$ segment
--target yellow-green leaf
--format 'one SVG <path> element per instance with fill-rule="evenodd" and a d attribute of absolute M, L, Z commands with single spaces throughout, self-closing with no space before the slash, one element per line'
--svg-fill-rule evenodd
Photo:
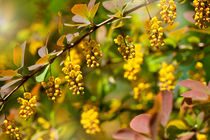
<path fill-rule="evenodd" d="M 12 77 L 17 75 L 17 71 L 16 70 L 12 70 L 10 69 L 8 70 L 4 70 L 0 71 L 0 76 L 5 77 Z"/>
<path fill-rule="evenodd" d="M 88 15 L 89 11 L 88 13 L 88 8 L 86 4 L 77 4 L 73 6 L 71 10 L 73 14 L 79 15 L 80 16 L 88 20 Z"/>
<path fill-rule="evenodd" d="M 166 127 L 167 128 L 171 127 L 169 126 L 174 126 L 178 128 L 179 129 L 184 130 L 188 129 L 188 128 L 184 122 L 180 120 L 174 120 L 170 121 Z"/>
<path fill-rule="evenodd" d="M 121 12 L 119 10 L 114 16 L 114 17 L 119 18 L 121 17 Z"/>
<path fill-rule="evenodd" d="M 57 43 L 57 46 L 63 47 L 64 45 L 64 40 L 66 36 L 64 35 L 63 35 L 58 39 Z"/>
<path fill-rule="evenodd" d="M 94 18 L 100 4 L 100 2 L 98 3 L 91 8 L 89 12 L 89 16 L 91 20 L 92 19 Z"/>
<path fill-rule="evenodd" d="M 62 13 L 60 12 L 58 12 L 59 19 L 58 26 L 58 30 L 60 34 L 63 34 L 63 27 L 64 29 L 63 25 L 64 26 L 62 17 Z"/>

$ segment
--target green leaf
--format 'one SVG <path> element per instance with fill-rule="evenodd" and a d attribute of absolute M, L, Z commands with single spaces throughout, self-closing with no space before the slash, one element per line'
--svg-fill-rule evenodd
<path fill-rule="evenodd" d="M 94 18 L 100 4 L 100 2 L 98 3 L 91 8 L 89 12 L 89 18 L 92 20 Z"/>
<path fill-rule="evenodd" d="M 45 69 L 40 75 L 36 77 L 36 81 L 39 82 L 45 81 L 44 80 L 49 68 L 49 64 Z"/>

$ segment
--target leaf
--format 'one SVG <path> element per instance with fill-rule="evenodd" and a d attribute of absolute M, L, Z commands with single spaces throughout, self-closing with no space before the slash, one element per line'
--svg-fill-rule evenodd
<path fill-rule="evenodd" d="M 45 81 L 44 80 L 49 68 L 49 64 L 45 69 L 40 75 L 36 77 L 36 81 L 39 82 Z"/>
<path fill-rule="evenodd" d="M 20 78 L 18 79 L 17 79 L 7 83 L 1 87 L 1 96 L 3 97 L 8 93 L 12 90 L 10 89 L 12 85 L 13 86 L 14 86 L 18 84 L 22 79 Z"/>
<path fill-rule="evenodd" d="M 51 55 L 52 54 L 48 54 L 48 55 L 43 56 L 45 57 L 41 57 L 40 60 L 39 58 L 35 64 L 47 64 L 49 62 L 49 58 Z"/>
<path fill-rule="evenodd" d="M 184 92 L 181 96 L 190 98 L 194 98 L 198 100 L 207 100 L 208 99 L 208 95 L 205 93 L 200 91 L 192 90 L 190 91 Z"/>
<path fill-rule="evenodd" d="M 73 21 L 79 23 L 84 23 L 85 25 L 89 25 L 90 23 L 88 20 L 78 15 L 74 15 L 72 18 Z M 82 25 L 80 24 L 75 24 L 77 25 L 71 24 L 75 26 L 78 25 Z M 72 25 L 70 24 L 64 24 L 65 26 L 68 25 Z"/>
<path fill-rule="evenodd" d="M 0 72 L 0 76 L 5 77 L 13 77 L 17 75 L 17 73 L 18 75 L 17 70 L 13 70 L 9 69 L 10 70 L 1 70 Z"/>
<path fill-rule="evenodd" d="M 2 77 L 1 79 L 0 77 L 0 81 L 6 81 L 12 79 L 14 77 Z"/>
<path fill-rule="evenodd" d="M 80 16 L 88 20 L 89 20 L 88 17 L 88 12 L 89 14 L 88 9 L 88 8 L 86 4 L 76 4 L 72 7 L 71 11 L 72 13 Z"/>
<path fill-rule="evenodd" d="M 183 134 L 180 134 L 178 140 L 190 140 L 195 134 L 195 132 L 187 132 Z"/>
<path fill-rule="evenodd" d="M 139 115 L 133 118 L 130 123 L 130 127 L 134 130 L 140 133 L 147 134 L 150 132 L 149 123 L 150 123 L 151 115 L 149 114 L 142 114 L 140 115 Z"/>
<path fill-rule="evenodd" d="M 114 13 L 116 9 L 115 8 L 117 7 L 114 6 L 113 1 L 106 1 L 102 3 L 104 8 L 113 13 Z"/>
<path fill-rule="evenodd" d="M 152 136 L 152 140 L 156 140 L 158 129 L 159 122 L 160 118 L 160 113 L 159 112 L 155 112 L 152 116 L 150 122 L 149 127 L 150 125 L 150 131 Z"/>
<path fill-rule="evenodd" d="M 89 18 L 92 19 L 94 18 L 100 4 L 100 2 L 98 3 L 91 8 L 89 12 Z"/>
<path fill-rule="evenodd" d="M 124 129 L 121 129 L 114 133 L 112 137 L 115 139 L 120 140 L 147 140 L 147 138 L 142 135 L 139 134 L 127 128 L 122 128 Z"/>
<path fill-rule="evenodd" d="M 172 111 L 173 105 L 173 96 L 171 92 L 169 91 L 164 91 L 162 94 L 162 102 L 161 117 L 161 123 L 164 127 L 167 123 L 169 118 Z"/>
<path fill-rule="evenodd" d="M 58 26 L 58 30 L 59 34 L 63 34 L 64 30 L 64 26 L 63 22 L 62 13 L 60 12 L 58 12 L 59 19 Z"/>
<path fill-rule="evenodd" d="M 36 64 L 28 67 L 28 70 L 31 71 L 36 69 L 42 66 L 47 64 L 48 63 L 44 64 Z"/>
<path fill-rule="evenodd" d="M 193 16 L 195 13 L 194 11 L 186 11 L 188 12 L 184 12 L 183 17 L 184 15 L 185 19 L 193 24 L 195 23 L 195 19 L 194 21 Z"/>
<path fill-rule="evenodd" d="M 66 37 L 67 36 L 63 35 L 58 39 L 57 44 L 57 46 L 62 47 L 66 46 L 64 44 L 64 40 Z"/>
<path fill-rule="evenodd" d="M 88 4 L 88 10 L 90 10 L 95 4 L 96 0 L 90 0 Z"/>
<path fill-rule="evenodd" d="M 38 53 L 41 58 L 42 57 L 43 57 L 48 54 L 48 50 L 46 46 L 43 47 L 38 50 Z"/>
<path fill-rule="evenodd" d="M 209 91 L 208 87 L 201 82 L 193 80 L 184 80 L 180 82 L 179 83 L 180 86 L 184 86 L 185 87 L 193 90 L 202 92 L 206 93 L 210 92 Z"/>
<path fill-rule="evenodd" d="M 188 128 L 186 124 L 182 121 L 180 120 L 173 120 L 171 121 L 170 121 L 166 127 L 166 129 L 171 126 L 174 126 L 178 128 L 178 129 L 187 130 Z"/>
<path fill-rule="evenodd" d="M 186 2 L 188 0 L 178 0 L 178 3 L 182 4 Z"/>
<path fill-rule="evenodd" d="M 72 34 L 68 34 L 66 35 L 67 43 L 68 44 L 70 44 L 74 37 L 74 35 Z"/>

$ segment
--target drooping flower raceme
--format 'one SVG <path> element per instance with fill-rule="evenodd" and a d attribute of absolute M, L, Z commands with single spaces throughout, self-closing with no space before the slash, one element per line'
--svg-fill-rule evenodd
<path fill-rule="evenodd" d="M 21 104 L 19 114 L 20 117 L 26 120 L 33 114 L 34 114 L 36 106 L 37 101 L 37 97 L 32 95 L 30 92 L 25 92 L 24 94 L 24 98 L 19 97 L 18 100 L 19 103 Z"/>
<path fill-rule="evenodd" d="M 71 61 L 69 56 L 65 59 L 64 64 L 64 66 L 62 70 L 66 75 L 65 78 L 68 83 L 69 88 L 72 92 L 73 90 L 73 94 L 78 94 L 76 95 L 83 94 L 84 94 L 84 89 L 82 79 L 83 79 L 82 72 L 80 70 L 80 66 L 78 65 L 73 64 L 72 61 Z"/>
<path fill-rule="evenodd" d="M 208 0 L 194 0 L 193 3 L 193 4 L 195 7 L 195 16 L 194 14 L 195 25 L 202 29 L 204 29 L 208 27 L 207 25 L 210 21 L 210 1 Z"/>
<path fill-rule="evenodd" d="M 130 59 L 128 59 L 124 65 L 124 67 L 123 67 L 125 71 L 124 73 L 124 77 L 131 81 L 136 80 L 138 75 L 139 74 L 141 69 L 141 65 L 143 62 L 143 53 L 139 50 L 141 50 L 141 45 L 139 44 L 135 44 L 136 52 L 136 54 L 134 58 Z"/>
<path fill-rule="evenodd" d="M 131 59 L 135 57 L 135 44 L 134 46 L 132 38 L 128 35 L 125 37 L 121 36 L 123 35 L 117 35 L 119 36 L 115 39 L 114 40 L 115 43 L 121 46 L 118 47 L 118 50 L 125 60 Z"/>
<path fill-rule="evenodd" d="M 55 78 L 53 77 L 55 76 L 51 76 L 50 75 L 49 80 L 48 82 L 43 82 L 41 83 L 42 85 L 46 90 L 46 91 L 48 98 L 52 100 L 52 101 L 56 101 L 57 97 L 61 96 L 62 92 L 60 88 L 61 80 L 59 77 Z"/>
<path fill-rule="evenodd" d="M 175 87 L 175 82 L 176 78 L 174 74 L 174 73 L 176 69 L 176 67 L 171 64 L 167 64 L 166 62 L 163 62 L 161 66 L 161 68 L 159 72 L 159 76 L 160 88 L 161 91 L 168 90 L 170 91 L 174 89 Z"/>
<path fill-rule="evenodd" d="M 158 3 L 159 8 L 161 9 L 160 16 L 161 14 L 161 18 L 165 23 L 172 24 L 173 24 L 175 19 L 176 19 L 176 5 L 174 0 L 168 0 L 170 1 L 166 0 L 161 0 L 160 3 L 159 5 Z"/>
<path fill-rule="evenodd" d="M 86 133 L 90 134 L 94 134 L 98 132 L 100 132 L 99 122 L 100 124 L 100 122 L 98 118 L 99 112 L 98 114 L 97 107 L 90 105 L 86 105 L 83 107 L 83 111 L 81 115 L 81 123 L 83 126 L 83 127 L 86 131 Z"/>

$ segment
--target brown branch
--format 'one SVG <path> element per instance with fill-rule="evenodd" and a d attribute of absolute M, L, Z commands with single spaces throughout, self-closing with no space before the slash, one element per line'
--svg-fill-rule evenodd
<path fill-rule="evenodd" d="M 90 31 L 85 34 L 79 39 L 73 43 L 72 43 L 67 47 L 64 49 L 57 55 L 50 60 L 49 59 L 49 64 L 53 63 L 55 59 L 63 54 L 63 53 L 77 45 L 87 36 L 94 32 L 95 31 L 100 27 L 116 19 L 117 18 L 113 16 L 113 17 L 110 18 L 94 26 Z M 48 64 L 47 64 L 45 65 L 44 65 L 40 67 L 36 70 L 30 74 L 22 78 L 22 79 L 21 83 L 17 86 L 8 94 L 4 97 L 2 101 L 5 102 L 8 98 L 11 95 L 23 85 L 26 81 L 32 77 L 37 73 L 43 70 Z M 123 17 L 124 17 L 138 9 L 147 5 L 156 1 L 158 0 L 151 0 L 147 3 L 141 4 L 129 10 L 124 12 Z"/>

